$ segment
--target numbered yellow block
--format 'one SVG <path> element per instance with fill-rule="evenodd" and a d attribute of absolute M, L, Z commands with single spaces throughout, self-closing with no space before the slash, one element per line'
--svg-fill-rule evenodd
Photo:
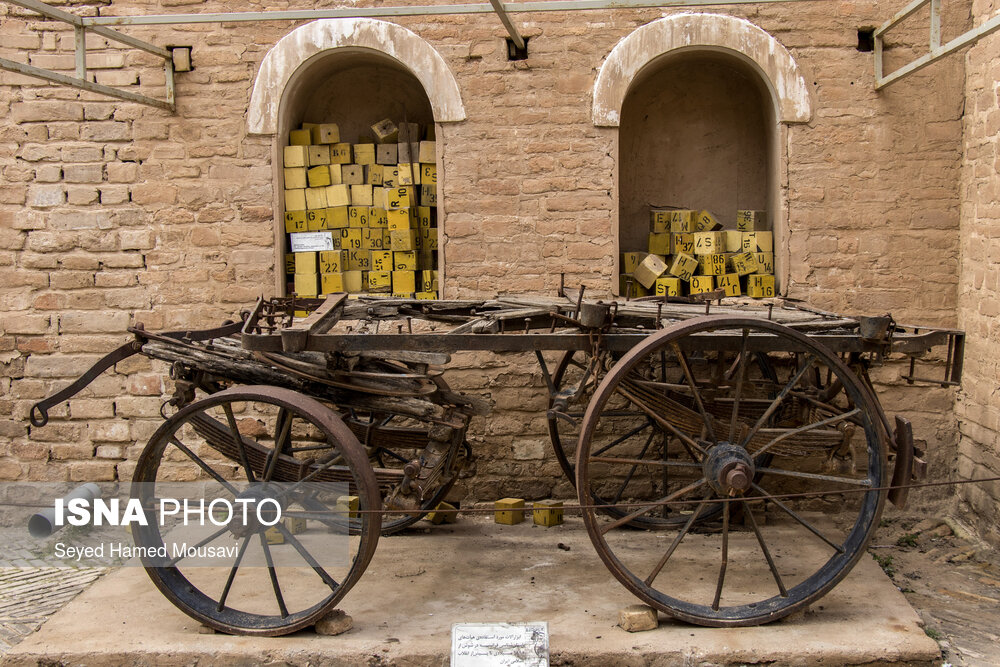
<path fill-rule="evenodd" d="M 347 250 L 347 271 L 369 271 L 371 267 L 370 262 L 370 251 L 362 249 Z"/>
<path fill-rule="evenodd" d="M 318 252 L 299 252 L 295 254 L 295 273 L 299 273 L 310 274 L 318 272 Z"/>
<path fill-rule="evenodd" d="M 698 212 L 693 210 L 673 210 L 670 214 L 670 227 L 669 231 L 673 233 L 690 233 L 695 231 L 696 219 Z"/>
<path fill-rule="evenodd" d="M 741 288 L 739 274 L 733 273 L 729 273 L 717 276 L 717 287 L 724 290 L 725 296 L 740 296 L 741 292 Z"/>
<path fill-rule="evenodd" d="M 333 250 L 331 251 L 321 251 L 318 258 L 319 266 L 319 271 L 321 274 L 332 273 L 339 273 L 345 270 L 346 266 L 346 257 L 344 251 L 340 250 Z"/>
<path fill-rule="evenodd" d="M 766 274 L 774 274 L 774 264 L 773 253 L 767 252 L 756 252 L 754 255 L 758 265 L 757 273 Z"/>
<path fill-rule="evenodd" d="M 388 188 L 399 187 L 399 172 L 398 165 L 384 165 L 382 175 L 383 183 L 383 187 Z"/>
<path fill-rule="evenodd" d="M 285 229 L 286 233 L 290 233 L 306 231 L 307 227 L 307 212 L 303 210 L 286 211 L 284 217 Z"/>
<path fill-rule="evenodd" d="M 765 211 L 753 210 L 738 210 L 736 220 L 737 226 L 737 230 L 749 232 L 752 231 L 761 231 L 766 230 L 767 220 Z"/>
<path fill-rule="evenodd" d="M 416 292 L 416 272 L 412 270 L 394 270 L 392 273 L 392 289 L 393 293 L 400 293 L 411 294 Z"/>
<path fill-rule="evenodd" d="M 295 535 L 302 533 L 307 529 L 307 519 L 300 517 L 286 517 L 282 519 L 282 524 L 290 534 Z"/>
<path fill-rule="evenodd" d="M 365 183 L 375 186 L 383 186 L 383 166 L 375 164 L 373 165 L 365 165 Z"/>
<path fill-rule="evenodd" d="M 335 272 L 326 272 L 320 274 L 321 290 L 321 294 L 329 294 L 346 292 L 343 273 L 340 271 Z"/>
<path fill-rule="evenodd" d="M 308 231 L 320 231 L 328 229 L 327 222 L 327 216 L 325 207 L 319 209 L 309 210 L 306 212 L 307 228 Z"/>
<path fill-rule="evenodd" d="M 348 143 L 336 143 L 330 146 L 330 164 L 348 165 L 352 163 L 352 146 Z"/>
<path fill-rule="evenodd" d="M 436 142 L 432 141 L 419 141 L 418 157 L 419 163 L 436 163 Z"/>
<path fill-rule="evenodd" d="M 371 270 L 379 272 L 390 272 L 394 269 L 393 252 L 388 250 L 384 250 L 380 251 L 371 251 Z"/>
<path fill-rule="evenodd" d="M 362 238 L 362 228 L 348 227 L 340 230 L 341 240 L 341 248 L 346 251 L 355 250 L 361 250 L 363 245 Z"/>
<path fill-rule="evenodd" d="M 338 497 L 335 504 L 335 512 L 341 515 L 341 519 L 345 514 L 347 518 L 359 518 L 359 497 L 354 495 L 347 495 Z"/>
<path fill-rule="evenodd" d="M 624 252 L 622 256 L 621 273 L 632 275 L 646 256 L 649 253 L 643 252 Z"/>
<path fill-rule="evenodd" d="M 340 141 L 339 125 L 331 123 L 325 123 L 323 124 L 318 124 L 311 128 L 311 138 L 313 144 L 334 144 Z"/>
<path fill-rule="evenodd" d="M 656 279 L 660 277 L 668 268 L 664 261 L 658 256 L 654 254 L 649 254 L 640 263 L 633 274 L 636 280 L 644 287 L 648 289 L 654 285 Z"/>
<path fill-rule="evenodd" d="M 331 154 L 330 147 L 326 145 L 312 145 L 307 147 L 307 152 L 309 164 L 310 167 L 321 166 L 328 166 L 331 162 Z"/>
<path fill-rule="evenodd" d="M 748 277 L 748 283 L 747 292 L 748 296 L 756 298 L 766 298 L 775 296 L 775 281 L 773 275 L 753 274 Z"/>
<path fill-rule="evenodd" d="M 289 134 L 289 144 L 295 146 L 309 146 L 311 143 L 311 132 L 307 129 L 301 129 L 299 130 L 292 130 Z"/>
<path fill-rule="evenodd" d="M 437 166 L 433 163 L 427 164 L 423 162 L 420 166 L 420 181 L 422 185 L 437 185 Z"/>
<path fill-rule="evenodd" d="M 427 206 L 436 207 L 438 203 L 437 192 L 437 184 L 426 184 L 420 186 L 420 205 Z"/>
<path fill-rule="evenodd" d="M 353 205 L 348 208 L 348 218 L 350 227 L 358 227 L 363 228 L 368 226 L 368 213 L 371 207 L 367 206 L 359 206 Z"/>
<path fill-rule="evenodd" d="M 390 240 L 390 249 L 394 251 L 406 251 L 418 249 L 417 230 L 389 230 Z"/>
<path fill-rule="evenodd" d="M 314 209 L 326 208 L 328 205 L 327 194 L 327 188 L 311 187 L 305 189 L 306 205 L 307 209 L 316 210 Z"/>
<path fill-rule="evenodd" d="M 433 208 L 424 206 L 421 206 L 416 208 L 417 214 L 417 224 L 420 229 L 427 229 L 435 227 L 435 216 Z"/>
<path fill-rule="evenodd" d="M 714 276 L 704 276 L 696 275 L 691 277 L 690 282 L 690 293 L 693 294 L 703 293 L 713 291 L 714 287 Z"/>
<path fill-rule="evenodd" d="M 672 254 L 677 254 L 682 253 L 691 255 L 694 254 L 694 233 L 671 233 Z"/>
<path fill-rule="evenodd" d="M 563 501 L 548 499 L 533 502 L 533 509 L 532 511 L 534 524 L 549 527 L 563 524 Z"/>
<path fill-rule="evenodd" d="M 495 502 L 495 522 L 499 524 L 510 525 L 518 524 L 524 520 L 524 500 L 519 498 L 503 498 Z"/>
<path fill-rule="evenodd" d="M 367 143 L 353 144 L 354 159 L 354 163 L 360 165 L 374 165 L 376 156 L 375 145 Z"/>
<path fill-rule="evenodd" d="M 400 163 L 398 166 L 398 186 L 420 185 L 419 176 L 419 169 L 418 165 L 410 163 Z"/>
<path fill-rule="evenodd" d="M 725 273 L 727 264 L 725 255 L 720 252 L 715 254 L 705 254 L 696 256 L 699 263 L 699 270 L 704 275 L 721 275 Z"/>
<path fill-rule="evenodd" d="M 652 233 L 669 233 L 670 229 L 670 218 L 672 211 L 671 209 L 650 208 L 650 228 Z"/>
<path fill-rule="evenodd" d="M 354 271 L 345 271 L 344 273 L 345 291 L 349 293 L 361 293 L 364 289 L 363 272 L 356 270 Z"/>
<path fill-rule="evenodd" d="M 390 209 L 386 210 L 387 228 L 391 231 L 403 231 L 411 229 L 411 218 L 410 209 L 405 208 L 401 209 Z"/>
<path fill-rule="evenodd" d="M 362 228 L 362 243 L 363 249 L 371 251 L 379 251 L 384 250 L 384 237 L 381 229 L 377 228 Z"/>
<path fill-rule="evenodd" d="M 326 229 L 338 230 L 349 226 L 349 206 L 331 206 L 326 209 Z"/>
<path fill-rule="evenodd" d="M 303 189 L 308 186 L 307 171 L 305 167 L 286 168 L 283 171 L 284 189 Z"/>
<path fill-rule="evenodd" d="M 713 231 L 707 231 L 703 232 L 698 232 L 694 233 L 694 255 L 700 255 L 713 254 L 723 252 L 723 238 L 721 232 Z"/>
<path fill-rule="evenodd" d="M 300 296 L 317 296 L 319 293 L 319 286 L 318 273 L 304 273 L 296 272 L 294 275 L 294 285 L 295 293 Z"/>
<path fill-rule="evenodd" d="M 758 268 L 755 256 L 753 253 L 746 252 L 733 255 L 730 259 L 734 272 L 741 276 L 756 273 Z"/>
<path fill-rule="evenodd" d="M 425 516 L 426 520 L 435 525 L 439 525 L 443 523 L 457 523 L 457 508 L 451 504 L 446 502 L 442 502 L 437 505 L 435 510 L 430 512 Z M 419 292 L 417 298 L 421 297 Z"/>
<path fill-rule="evenodd" d="M 379 271 L 371 270 L 368 274 L 368 285 L 370 291 L 388 292 L 391 291 L 392 282 L 391 279 L 391 271 Z"/>
<path fill-rule="evenodd" d="M 706 210 L 702 210 L 697 215 L 695 222 L 695 232 L 705 232 L 718 230 L 722 229 L 722 225 L 710 211 Z"/>
<path fill-rule="evenodd" d="M 388 225 L 387 209 L 372 206 L 369 212 L 369 226 L 373 228 L 378 228 L 387 229 Z"/>
<path fill-rule="evenodd" d="M 649 291 L 636 281 L 632 274 L 622 273 L 619 278 L 619 293 L 622 297 L 629 298 L 635 298 L 648 295 Z"/>
<path fill-rule="evenodd" d="M 649 233 L 648 249 L 650 253 L 666 256 L 672 253 L 671 244 L 671 235 L 668 233 L 654 233 Z"/>
<path fill-rule="evenodd" d="M 654 287 L 656 296 L 680 296 L 682 286 L 680 277 L 661 277 L 656 280 Z"/>
<path fill-rule="evenodd" d="M 303 168 L 308 166 L 308 160 L 307 147 L 300 145 L 292 145 L 283 148 L 283 166 L 286 168 Z"/>
<path fill-rule="evenodd" d="M 416 251 L 394 251 L 392 254 L 392 270 L 397 271 L 415 271 L 418 267 L 418 260 Z"/>
<path fill-rule="evenodd" d="M 738 252 L 742 252 L 742 232 L 730 230 L 722 231 L 723 239 L 724 252 L 731 253 Z"/>
<path fill-rule="evenodd" d="M 426 250 L 434 251 L 438 250 L 438 230 L 435 228 L 419 229 L 419 241 L 421 249 Z"/>
<path fill-rule="evenodd" d="M 309 188 L 316 188 L 325 187 L 331 185 L 331 179 L 329 165 L 321 165 L 309 168 L 307 175 L 307 183 Z"/>
<path fill-rule="evenodd" d="M 397 209 L 409 208 L 417 205 L 414 186 L 402 186 L 389 189 L 386 195 L 386 208 L 390 210 Z"/>
<path fill-rule="evenodd" d="M 683 253 L 679 253 L 674 256 L 674 259 L 669 269 L 670 274 L 677 277 L 685 282 L 689 282 L 692 278 L 698 266 L 698 263 L 694 256 Z"/>
<path fill-rule="evenodd" d="M 437 292 L 439 288 L 438 275 L 438 271 L 434 270 L 423 270 L 421 273 L 421 287 L 424 292 Z"/>
<path fill-rule="evenodd" d="M 306 210 L 306 206 L 305 189 L 286 189 L 284 192 L 284 202 L 286 211 L 302 211 Z"/>
<path fill-rule="evenodd" d="M 418 300 L 434 300 L 438 298 L 437 291 L 423 291 L 415 293 Z"/>
<path fill-rule="evenodd" d="M 773 252 L 773 233 L 768 231 L 756 231 L 752 232 L 743 232 L 743 242 L 742 247 L 745 252 Z"/>
<path fill-rule="evenodd" d="M 285 274 L 293 274 L 295 267 L 294 253 L 285 253 Z"/>

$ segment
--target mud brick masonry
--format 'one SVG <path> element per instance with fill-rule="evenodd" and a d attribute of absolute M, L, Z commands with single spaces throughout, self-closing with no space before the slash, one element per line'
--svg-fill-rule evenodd
<path fill-rule="evenodd" d="M 718 107 L 745 104 L 767 126 L 758 157 L 759 203 L 772 216 L 778 291 L 825 309 L 858 314 L 892 313 L 898 321 L 962 327 L 968 331 L 964 386 L 960 391 L 885 385 L 883 400 L 888 413 L 906 412 L 927 446 L 935 479 L 996 475 L 1000 470 L 1000 62 L 1000 33 L 876 93 L 871 52 L 859 51 L 858 30 L 879 25 L 903 5 L 846 1 L 712 7 L 711 13 L 686 10 L 627 10 L 525 14 L 516 19 L 530 46 L 527 60 L 508 60 L 503 29 L 494 15 L 398 18 L 388 30 L 378 21 L 354 23 L 343 39 L 382 39 L 419 76 L 428 59 L 405 60 L 414 38 L 455 86 L 461 109 L 440 107 L 445 87 L 425 86 L 434 113 L 438 151 L 441 287 L 444 297 L 488 296 L 499 290 L 552 293 L 562 273 L 600 296 L 615 291 L 629 205 L 621 199 L 637 178 L 629 146 L 651 144 L 670 169 L 671 136 L 685 134 L 668 118 L 642 126 L 667 138 L 638 141 L 619 104 L 676 50 L 680 88 L 693 86 L 699 72 L 720 68 L 744 82 L 745 97 L 734 101 L 717 92 Z M 267 53 L 302 24 L 272 22 L 129 28 L 128 33 L 156 44 L 191 46 L 194 70 L 178 74 L 176 114 L 1 72 L 0 83 L 0 480 L 124 480 L 159 419 L 166 369 L 141 359 L 119 364 L 41 430 L 28 427 L 28 407 L 125 339 L 124 329 L 136 321 L 153 330 L 212 326 L 258 298 L 281 290 L 283 263 L 274 245 L 282 230 L 276 152 L 283 121 L 252 92 Z M 448 375 L 451 385 L 489 397 L 496 411 L 472 427 L 480 468 L 463 490 L 473 498 L 569 496 L 546 443 L 543 383 L 521 356 L 464 355 Z M 7 5 L 0 5 L 0 56 L 73 74 L 73 31 Z M 88 71 L 97 81 L 154 96 L 162 94 L 163 72 L 152 58 L 89 38 Z M 997 540 L 999 484 L 921 492 L 916 502 L 950 504 L 987 539 Z M 221 2 L 53 3 L 87 16 L 228 10 Z M 903 25 L 890 44 L 888 70 L 920 52 L 926 37 L 916 22 Z M 973 25 L 970 15 L 945 15 L 944 33 L 957 34 Z M 990 17 L 999 3 L 976 0 L 973 15 Z M 901 370 L 891 365 L 879 371 L 877 382 L 892 383 Z M 707 178 L 713 170 L 707 160 L 693 166 Z"/>

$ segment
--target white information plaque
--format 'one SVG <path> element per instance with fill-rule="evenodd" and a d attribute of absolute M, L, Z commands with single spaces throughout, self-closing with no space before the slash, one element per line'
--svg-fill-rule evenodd
<path fill-rule="evenodd" d="M 453 624 L 452 629 L 451 667 L 549 667 L 549 649 L 547 622 L 530 622 L 528 623 L 479 623 Z"/>
<path fill-rule="evenodd" d="M 308 252 L 333 250 L 334 246 L 331 232 L 321 232 L 299 232 L 290 234 L 292 252 Z"/>

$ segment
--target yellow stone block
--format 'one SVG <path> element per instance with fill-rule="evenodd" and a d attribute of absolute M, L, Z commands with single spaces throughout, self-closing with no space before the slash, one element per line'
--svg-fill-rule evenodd
<path fill-rule="evenodd" d="M 748 276 L 747 291 L 748 296 L 756 298 L 766 298 L 775 296 L 775 283 L 773 275 L 753 274 Z"/>
<path fill-rule="evenodd" d="M 650 208 L 650 228 L 653 233 L 670 233 L 670 222 L 672 209 L 666 209 Z"/>
<path fill-rule="evenodd" d="M 417 224 L 420 229 L 427 229 L 435 227 L 435 216 L 433 208 L 424 206 L 421 206 L 416 208 L 417 214 Z"/>
<path fill-rule="evenodd" d="M 415 194 L 415 190 L 414 186 L 404 186 L 388 189 L 387 196 L 386 208 L 391 210 L 396 209 L 409 208 L 417 204 Z"/>
<path fill-rule="evenodd" d="M 409 230 L 411 227 L 411 218 L 410 209 L 404 208 L 402 209 L 390 209 L 386 211 L 387 226 L 390 231 Z"/>
<path fill-rule="evenodd" d="M 673 254 L 683 253 L 691 255 L 694 254 L 694 234 L 685 232 L 683 233 L 671 233 L 671 239 Z"/>
<path fill-rule="evenodd" d="M 629 298 L 635 298 L 648 295 L 649 291 L 635 280 L 632 274 L 622 273 L 619 278 L 619 293 L 622 297 Z"/>
<path fill-rule="evenodd" d="M 293 535 L 299 534 L 305 531 L 307 527 L 307 519 L 300 517 L 286 517 L 282 519 L 282 523 L 288 532 Z"/>
<path fill-rule="evenodd" d="M 352 146 L 348 143 L 337 143 L 330 146 L 330 164 L 337 164 L 344 165 L 352 163 Z"/>
<path fill-rule="evenodd" d="M 761 231 L 766 230 L 767 220 L 766 212 L 757 210 L 738 210 L 736 220 L 737 230 L 742 231 Z"/>
<path fill-rule="evenodd" d="M 670 216 L 670 226 L 669 231 L 673 233 L 691 233 L 695 231 L 697 211 L 691 210 L 672 210 Z"/>
<path fill-rule="evenodd" d="M 495 502 L 495 522 L 500 524 L 509 525 L 514 525 L 524 521 L 524 509 L 525 503 L 523 499 L 517 498 L 503 498 Z"/>
<path fill-rule="evenodd" d="M 372 125 L 371 129 L 377 142 L 380 144 L 394 143 L 398 140 L 399 134 L 399 130 L 395 123 L 390 119 L 386 118 Z"/>
<path fill-rule="evenodd" d="M 379 228 L 362 228 L 362 243 L 363 249 L 371 251 L 377 250 L 379 251 L 384 250 L 384 238 L 383 231 Z"/>
<path fill-rule="evenodd" d="M 349 226 L 349 206 L 331 206 L 326 209 L 327 216 L 326 229 L 341 229 Z"/>
<path fill-rule="evenodd" d="M 707 254 L 695 256 L 698 259 L 700 272 L 704 275 L 721 275 L 725 273 L 727 264 L 725 255 L 721 253 L 715 254 Z"/>
<path fill-rule="evenodd" d="M 380 271 L 372 270 L 368 272 L 369 290 L 374 291 L 386 292 L 391 291 L 392 282 L 391 279 L 391 271 Z"/>
<path fill-rule="evenodd" d="M 400 163 L 398 166 L 398 186 L 420 185 L 419 174 L 419 166 L 412 163 Z"/>
<path fill-rule="evenodd" d="M 294 253 L 285 253 L 285 274 L 293 274 L 295 270 L 295 264 Z"/>
<path fill-rule="evenodd" d="M 733 255 L 730 259 L 734 272 L 741 276 L 756 273 L 758 268 L 756 259 L 753 253 L 746 252 Z"/>
<path fill-rule="evenodd" d="M 766 274 L 774 274 L 774 257 L 772 252 L 758 252 L 754 254 L 758 267 L 757 273 Z"/>
<path fill-rule="evenodd" d="M 435 163 L 427 164 L 422 163 L 420 166 L 420 179 L 421 185 L 437 185 L 437 167 Z"/>
<path fill-rule="evenodd" d="M 319 286 L 318 273 L 304 273 L 296 272 L 294 275 L 294 289 L 296 294 L 300 296 L 317 296 L 319 293 Z"/>
<path fill-rule="evenodd" d="M 439 503 L 434 511 L 428 513 L 425 518 L 434 525 L 438 525 L 444 523 L 457 523 L 457 508 L 453 505 L 446 502 Z"/>
<path fill-rule="evenodd" d="M 286 168 L 303 168 L 308 166 L 308 160 L 307 147 L 300 145 L 292 145 L 283 148 L 283 166 Z"/>
<path fill-rule="evenodd" d="M 328 186 L 332 184 L 330 170 L 328 165 L 321 165 L 310 168 L 307 173 L 307 182 L 309 188 L 318 188 Z"/>
<path fill-rule="evenodd" d="M 312 145 L 307 147 L 308 158 L 310 167 L 321 166 L 325 166 L 331 164 L 330 153 L 330 147 L 326 145 Z"/>
<path fill-rule="evenodd" d="M 632 275 L 646 256 L 649 253 L 643 252 L 624 252 L 622 256 L 621 273 Z"/>
<path fill-rule="evenodd" d="M 416 272 L 412 270 L 395 271 L 395 269 L 392 273 L 392 289 L 393 293 L 400 293 L 411 294 L 416 292 Z"/>
<path fill-rule="evenodd" d="M 562 524 L 564 511 L 562 501 L 547 499 L 533 502 L 533 524 L 548 527 Z"/>
<path fill-rule="evenodd" d="M 680 278 L 676 277 L 661 277 L 656 280 L 654 287 L 655 295 L 660 296 L 681 296 L 682 283 Z"/>
<path fill-rule="evenodd" d="M 307 146 L 311 144 L 311 135 L 310 131 L 306 129 L 307 130 L 292 130 L 289 134 L 289 144 L 295 146 Z"/>
<path fill-rule="evenodd" d="M 307 175 L 307 171 L 305 167 L 286 168 L 283 171 L 284 189 L 303 189 L 308 186 Z"/>
<path fill-rule="evenodd" d="M 709 210 L 703 210 L 698 213 L 695 222 L 695 232 L 705 232 L 718 230 L 722 228 L 721 224 Z"/>
<path fill-rule="evenodd" d="M 347 250 L 347 271 L 369 271 L 371 267 L 370 262 L 370 251 L 362 249 Z"/>
<path fill-rule="evenodd" d="M 730 230 L 722 231 L 723 235 L 723 241 L 724 251 L 728 253 L 738 252 L 742 252 L 742 232 Z"/>
<path fill-rule="evenodd" d="M 341 519 L 345 515 L 349 518 L 359 518 L 359 496 L 351 495 L 337 497 L 335 505 L 335 512 L 341 515 Z"/>
<path fill-rule="evenodd" d="M 397 251 L 418 250 L 417 230 L 390 230 L 390 250 Z"/>
<path fill-rule="evenodd" d="M 328 229 L 327 220 L 326 208 L 320 208 L 306 211 L 307 229 L 309 231 L 320 231 Z"/>
<path fill-rule="evenodd" d="M 343 273 L 342 271 L 320 273 L 321 294 L 329 294 L 346 292 Z"/>
<path fill-rule="evenodd" d="M 709 275 L 707 276 L 696 275 L 691 277 L 690 282 L 690 293 L 695 294 L 709 292 L 714 289 L 714 276 Z"/>
<path fill-rule="evenodd" d="M 284 192 L 284 202 L 286 211 L 306 211 L 306 206 L 305 189 L 286 189 Z"/>
<path fill-rule="evenodd" d="M 383 165 L 383 186 L 386 188 L 393 188 L 399 186 L 399 169 L 397 164 L 391 165 Z"/>
<path fill-rule="evenodd" d="M 713 231 L 707 231 L 703 232 L 698 232 L 694 233 L 694 255 L 703 255 L 723 252 L 723 238 L 721 232 Z"/>
<path fill-rule="evenodd" d="M 418 267 L 417 253 L 414 251 L 394 251 L 392 254 L 393 261 L 392 270 L 397 271 L 415 271 Z"/>
<path fill-rule="evenodd" d="M 334 144 L 340 142 L 340 134 L 338 125 L 331 123 L 318 124 L 311 128 L 311 136 L 313 144 Z"/>
<path fill-rule="evenodd" d="M 373 205 L 369 213 L 369 226 L 375 228 L 379 228 L 388 229 L 388 223 L 387 210 Z"/>
<path fill-rule="evenodd" d="M 362 228 L 348 227 L 340 230 L 341 240 L 341 249 L 346 251 L 355 250 L 361 250 L 363 245 Z"/>
<path fill-rule="evenodd" d="M 341 165 L 341 175 L 342 183 L 348 185 L 357 185 L 364 184 L 364 167 L 356 164 L 347 164 L 345 165 Z"/>
<path fill-rule="evenodd" d="M 741 288 L 739 274 L 733 273 L 729 273 L 718 276 L 717 281 L 717 287 L 724 290 L 726 296 L 741 296 Z"/>
<path fill-rule="evenodd" d="M 688 282 L 692 279 L 694 273 L 698 266 L 698 263 L 694 256 L 683 253 L 679 253 L 675 255 L 669 270 L 670 274 Z"/>
<path fill-rule="evenodd" d="M 437 186 L 435 183 L 430 185 L 426 184 L 420 186 L 420 198 L 419 205 L 426 206 L 436 207 L 438 203 Z"/>
<path fill-rule="evenodd" d="M 384 250 L 380 251 L 373 251 L 371 254 L 371 271 L 387 272 L 391 272 L 394 267 L 393 252 L 388 250 Z"/>
<path fill-rule="evenodd" d="M 648 252 L 659 255 L 668 255 L 672 253 L 671 246 L 671 235 L 668 233 L 649 233 Z"/>
<path fill-rule="evenodd" d="M 423 270 L 421 273 L 421 287 L 424 292 L 437 292 L 439 288 L 438 277 L 438 271 L 434 270 Z"/>
<path fill-rule="evenodd" d="M 376 165 L 365 165 L 365 182 L 374 186 L 383 186 L 383 167 L 380 165 L 374 164 Z"/>
<path fill-rule="evenodd" d="M 644 287 L 648 289 L 654 285 L 656 279 L 660 277 L 668 268 L 664 261 L 658 256 L 654 254 L 649 254 L 640 263 L 633 274 L 636 280 Z"/>
<path fill-rule="evenodd" d="M 343 273 L 344 277 L 345 291 L 349 293 L 359 293 L 363 291 L 363 272 L 356 270 L 354 271 L 346 271 Z"/>
<path fill-rule="evenodd" d="M 438 250 L 438 230 L 435 228 L 419 229 L 420 248 L 427 250 Z"/>
<path fill-rule="evenodd" d="M 743 238 L 742 248 L 744 252 L 749 252 L 753 253 L 760 252 L 773 252 L 773 233 L 769 231 L 755 231 L 753 232 L 743 232 Z"/>
<path fill-rule="evenodd" d="M 346 264 L 345 252 L 341 250 L 333 250 L 331 251 L 321 251 L 318 256 L 319 270 L 320 274 L 329 273 L 339 273 L 345 270 Z"/>
<path fill-rule="evenodd" d="M 419 163 L 436 163 L 436 142 L 432 141 L 420 141 L 419 143 L 418 156 Z"/>
<path fill-rule="evenodd" d="M 417 292 L 415 296 L 419 300 L 434 300 L 438 298 L 438 294 L 437 291 L 420 291 L 422 292 Z"/>
<path fill-rule="evenodd" d="M 306 204 L 306 208 L 311 210 L 325 208 L 328 206 L 327 194 L 327 188 L 311 187 L 305 189 Z M 332 186 L 336 187 L 340 186 Z"/>
<path fill-rule="evenodd" d="M 380 144 L 376 146 L 376 160 L 378 164 L 385 165 L 395 165 L 398 161 L 398 151 L 396 143 L 389 143 L 385 144 Z"/>
<path fill-rule="evenodd" d="M 330 185 L 339 185 L 343 183 L 342 178 L 342 165 L 336 164 L 332 164 L 330 165 L 325 165 L 328 167 L 330 175 Z"/>
<path fill-rule="evenodd" d="M 295 259 L 295 273 L 313 274 L 318 272 L 318 252 L 298 252 L 294 253 Z"/>
<path fill-rule="evenodd" d="M 375 144 L 363 143 L 361 144 L 355 144 L 353 147 L 355 164 L 362 165 L 375 165 Z"/>
<path fill-rule="evenodd" d="M 326 193 L 328 206 L 332 207 L 343 206 L 351 206 L 350 186 L 346 184 L 338 184 L 336 185 L 331 185 L 326 188 Z"/>
<path fill-rule="evenodd" d="M 370 208 L 369 206 L 361 206 L 353 205 L 348 208 L 348 218 L 350 227 L 357 227 L 361 228 L 368 227 L 368 215 Z"/>
<path fill-rule="evenodd" d="M 353 206 L 373 207 L 373 186 L 364 184 L 355 184 L 351 186 L 351 201 Z"/>
<path fill-rule="evenodd" d="M 298 210 L 296 211 L 286 211 L 284 215 L 285 231 L 287 233 L 303 232 L 307 230 L 307 212 L 304 210 Z"/>

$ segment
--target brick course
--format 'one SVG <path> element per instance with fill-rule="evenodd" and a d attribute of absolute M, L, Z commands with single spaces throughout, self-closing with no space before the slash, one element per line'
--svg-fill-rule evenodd
<path fill-rule="evenodd" d="M 24 421 L 30 403 L 74 377 L 137 321 L 153 329 L 213 326 L 275 285 L 271 138 L 247 136 L 244 118 L 254 74 L 266 50 L 294 26 L 290 23 L 134 28 L 129 33 L 162 44 L 193 44 L 194 71 L 177 75 L 176 115 L 0 72 L 0 170 L 6 180 L 0 196 L 0 334 L 0 379 L 5 382 L 1 406 L 0 463 L 26 478 L 128 477 L 139 448 L 158 420 L 160 364 L 121 365 L 82 394 L 80 408 L 54 410 L 53 426 L 28 431 Z M 827 309 L 876 315 L 891 310 L 898 320 L 953 326 L 959 317 L 984 341 L 998 337 L 987 319 L 999 289 L 985 262 L 998 259 L 986 229 L 964 223 L 959 241 L 960 191 L 980 197 L 974 213 L 964 202 L 963 215 L 997 223 L 995 69 L 988 73 L 985 43 L 968 54 L 969 86 L 961 56 L 951 57 L 882 92 L 874 92 L 872 55 L 855 50 L 857 27 L 882 23 L 887 11 L 871 1 L 840 4 L 834 16 L 824 3 L 799 3 L 790 21 L 787 7 L 762 5 L 712 9 L 746 18 L 778 38 L 796 58 L 813 93 L 814 118 L 781 134 L 779 188 L 787 197 L 791 259 L 788 295 Z M 590 119 L 591 86 L 604 58 L 631 30 L 671 12 L 655 10 L 526 14 L 516 21 L 530 41 L 529 60 L 509 63 L 495 15 L 398 19 L 441 53 L 460 86 L 468 120 L 437 127 L 443 158 L 443 244 L 447 297 L 487 296 L 501 290 L 553 293 L 564 271 L 568 283 L 583 282 L 596 296 L 610 293 L 615 271 L 617 129 L 594 127 Z M 493 417 L 475 421 L 472 441 L 481 457 L 478 477 L 465 482 L 470 493 L 483 500 L 512 494 L 533 497 L 571 492 L 546 447 L 542 380 L 525 356 L 462 355 L 448 376 L 453 386 L 488 396 L 498 404 Z M 34 61 L 72 67 L 72 34 L 14 8 L 0 8 L 12 18 L 0 32 L 6 49 L 38 49 Z M 161 95 L 162 71 L 145 55 L 110 48 L 94 55 L 101 77 L 149 95 Z M 951 469 L 955 440 L 950 393 L 937 403 L 916 405 L 917 419 L 935 461 Z M 975 383 L 959 402 L 965 443 L 977 442 L 970 413 L 993 415 L 975 427 L 996 434 L 996 397 Z M 177 2 L 115 2 L 101 13 L 164 13 Z M 887 408 L 909 411 L 926 394 L 906 388 L 887 393 Z M 967 367 L 971 377 L 998 377 L 977 342 Z M 78 461 L 53 448 L 55 442 L 83 444 Z M 967 94 L 969 108 L 983 108 L 974 128 L 962 110 Z M 962 309 L 957 312 L 960 248 L 967 270 L 962 273 Z M 990 292 L 986 305 L 969 306 L 981 291 Z M 227 11 L 221 3 L 207 2 L 200 11 Z M 969 140 L 992 126 L 993 135 Z"/>

